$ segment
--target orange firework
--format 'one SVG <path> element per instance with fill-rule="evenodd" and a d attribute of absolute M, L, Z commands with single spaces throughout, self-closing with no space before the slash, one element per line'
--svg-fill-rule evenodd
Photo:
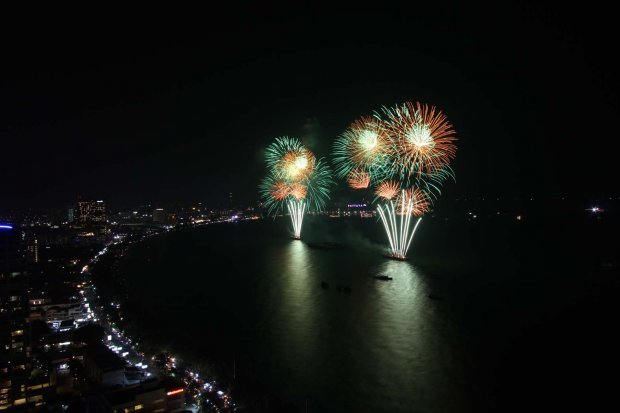
<path fill-rule="evenodd" d="M 415 216 L 420 216 L 429 211 L 430 207 L 430 202 L 427 195 L 424 192 L 417 188 L 411 188 L 406 190 L 401 191 L 397 200 L 397 213 L 400 215 L 405 215 L 409 213 Z"/>
<path fill-rule="evenodd" d="M 303 185 L 299 183 L 293 183 L 290 188 L 290 193 L 295 199 L 300 200 L 305 198 L 307 193 L 307 188 Z"/>
<path fill-rule="evenodd" d="M 383 121 L 370 117 L 362 117 L 351 124 L 350 129 L 352 137 L 349 147 L 350 158 L 354 164 L 361 165 L 368 165 L 376 162 L 377 157 L 388 152 L 390 142 L 388 132 Z"/>
<path fill-rule="evenodd" d="M 444 114 L 433 106 L 429 106 L 425 104 L 406 102 L 405 104 L 387 112 L 390 120 L 389 127 L 397 142 L 395 146 L 396 162 L 402 171 L 411 174 L 433 173 L 442 170 L 454 157 L 456 152 L 455 139 L 455 132 Z"/>
<path fill-rule="evenodd" d="M 272 186 L 271 190 L 271 194 L 274 199 L 278 201 L 281 201 L 285 199 L 291 192 L 291 190 L 288 185 L 281 181 L 276 181 Z"/>
<path fill-rule="evenodd" d="M 279 163 L 279 170 L 290 180 L 301 180 L 306 178 L 313 172 L 316 162 L 316 158 L 312 152 L 304 148 L 292 150 L 284 154 L 284 155 Z"/>
<path fill-rule="evenodd" d="M 347 182 L 351 188 L 356 189 L 364 189 L 369 187 L 370 181 L 370 176 L 367 172 L 359 171 L 354 170 L 349 173 L 347 177 Z"/>
<path fill-rule="evenodd" d="M 387 200 L 389 200 L 393 198 L 399 193 L 400 189 L 400 185 L 398 182 L 391 180 L 385 181 L 380 183 L 376 188 L 376 195 Z"/>

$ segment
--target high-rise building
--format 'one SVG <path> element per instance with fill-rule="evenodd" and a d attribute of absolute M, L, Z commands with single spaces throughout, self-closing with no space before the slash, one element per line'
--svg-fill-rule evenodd
<path fill-rule="evenodd" d="M 87 226 L 93 225 L 96 226 L 100 225 L 103 226 L 106 222 L 106 210 L 104 201 L 100 200 L 95 201 L 78 198 L 77 207 L 77 213 L 76 220 L 79 224 Z"/>
<path fill-rule="evenodd" d="M 41 364 L 34 363 L 31 352 L 29 293 L 29 274 L 26 258 L 27 254 L 25 233 L 9 224 L 0 224 L 0 411 L 15 408 L 25 411 L 38 411 L 45 402 L 44 398 L 45 394 L 54 394 L 55 390 L 52 385 L 49 374 L 41 369 Z"/>
<path fill-rule="evenodd" d="M 29 355 L 30 351 L 28 318 L 29 312 L 28 287 L 28 274 L 25 269 L 25 255 L 18 229 L 8 224 L 0 224 L 0 410 L 27 403 L 27 387 L 26 383 L 30 367 Z"/>
<path fill-rule="evenodd" d="M 152 216 L 153 218 L 153 222 L 160 223 L 164 223 L 167 221 L 166 218 L 166 213 L 164 209 L 162 208 L 157 208 L 153 210 Z"/>
<path fill-rule="evenodd" d="M 39 258 L 39 243 L 37 238 L 36 235 L 31 235 L 33 236 L 28 237 L 27 251 L 30 262 L 39 263 L 40 259 Z"/>

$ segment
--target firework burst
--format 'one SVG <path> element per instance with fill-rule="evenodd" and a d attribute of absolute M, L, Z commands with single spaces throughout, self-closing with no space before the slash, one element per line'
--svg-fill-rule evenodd
<path fill-rule="evenodd" d="M 316 164 L 312 173 L 311 173 L 306 181 L 307 197 L 308 202 L 313 210 L 320 211 L 324 209 L 327 201 L 329 198 L 330 190 L 331 186 L 335 183 L 332 176 L 332 172 L 328 165 L 321 159 Z"/>
<path fill-rule="evenodd" d="M 352 170 L 347 176 L 347 182 L 350 187 L 354 189 L 364 189 L 369 187 L 370 183 L 370 174 L 366 172 L 362 171 Z"/>
<path fill-rule="evenodd" d="M 276 181 L 271 184 L 270 193 L 272 198 L 277 201 L 281 201 L 285 199 L 291 192 L 291 188 L 282 181 Z"/>
<path fill-rule="evenodd" d="M 333 182 L 331 171 L 327 165 L 321 160 L 317 160 L 313 153 L 302 145 L 297 139 L 287 137 L 278 138 L 267 148 L 266 159 L 269 173 L 260 184 L 259 189 L 265 206 L 269 214 L 277 214 L 286 205 L 293 227 L 294 237 L 300 240 L 304 213 L 311 207 L 317 210 L 321 210 L 329 196 L 329 189 Z"/>
<path fill-rule="evenodd" d="M 291 185 L 289 193 L 297 200 L 302 200 L 306 198 L 307 192 L 307 188 L 303 184 L 299 183 L 296 182 Z"/>
<path fill-rule="evenodd" d="M 401 176 L 415 175 L 418 179 L 425 175 L 434 179 L 444 176 L 446 168 L 456 154 L 455 133 L 451 125 L 444 114 L 433 106 L 419 103 L 406 102 L 405 104 L 384 111 L 388 118 L 386 123 L 394 142 L 393 148 L 394 156 L 392 162 L 393 166 L 400 172 Z"/>
<path fill-rule="evenodd" d="M 351 124 L 349 128 L 335 140 L 333 151 L 333 161 L 337 177 L 351 179 L 350 185 L 355 188 L 367 178 L 369 179 L 367 187 L 372 179 L 380 179 L 387 176 L 390 165 L 389 160 L 389 155 L 391 148 L 391 140 L 384 122 L 380 119 L 369 117 L 362 117 Z"/>
<path fill-rule="evenodd" d="M 313 171 L 316 164 L 316 160 L 312 152 L 311 152 L 305 148 L 298 150 L 293 150 L 285 153 L 284 155 L 278 163 L 275 168 L 282 176 L 291 181 L 302 181 L 307 178 Z"/>
<path fill-rule="evenodd" d="M 421 216 L 430 210 L 430 201 L 426 193 L 417 188 L 409 188 L 401 191 L 396 201 L 397 203 L 397 213 L 400 215 L 411 214 L 417 217 Z"/>
<path fill-rule="evenodd" d="M 397 196 L 400 190 L 400 183 L 396 181 L 392 180 L 388 180 L 380 183 L 377 187 L 375 192 L 377 196 L 386 200 L 390 200 Z"/>
<path fill-rule="evenodd" d="M 441 184 L 448 178 L 455 178 L 449 164 L 456 154 L 455 133 L 445 115 L 433 106 L 419 103 L 407 102 L 401 105 L 375 113 L 373 118 L 363 117 L 353 123 L 335 142 L 333 148 L 333 161 L 338 178 L 346 179 L 349 186 L 355 189 L 364 189 L 372 185 L 375 189 L 378 214 L 386 232 L 390 246 L 389 256 L 400 259 L 404 259 L 423 215 L 430 210 L 432 203 L 440 193 Z"/>

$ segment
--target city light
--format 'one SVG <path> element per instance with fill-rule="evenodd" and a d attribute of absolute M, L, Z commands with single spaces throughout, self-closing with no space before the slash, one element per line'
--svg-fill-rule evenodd
<path fill-rule="evenodd" d="M 10 230 L 14 228 L 10 225 L 2 224 L 1 226 L 0 224 L 0 229 L 6 229 Z"/>

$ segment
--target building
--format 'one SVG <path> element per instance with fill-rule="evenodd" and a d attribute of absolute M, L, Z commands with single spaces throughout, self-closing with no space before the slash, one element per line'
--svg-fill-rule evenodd
<path fill-rule="evenodd" d="M 101 345 L 89 348 L 84 356 L 84 365 L 86 373 L 96 384 L 103 386 L 125 385 L 125 361 L 106 346 Z"/>
<path fill-rule="evenodd" d="M 364 199 L 360 202 L 355 203 L 348 203 L 344 212 L 344 216 L 357 216 L 361 218 L 372 218 L 376 216 L 376 213 L 373 208 L 371 204 L 366 202 Z"/>
<path fill-rule="evenodd" d="M 87 312 L 81 302 L 68 302 L 67 303 L 55 304 L 44 304 L 39 307 L 42 311 L 42 317 L 52 330 L 58 331 L 63 323 L 65 327 L 70 325 L 75 329 L 76 323 L 85 321 L 87 316 Z"/>
<path fill-rule="evenodd" d="M 28 274 L 25 268 L 25 253 L 21 240 L 21 231 L 9 224 L 0 224 L 0 370 L 0 411 L 13 406 L 24 405 L 29 402 L 26 390 L 30 367 L 29 355 L 30 351 L 28 318 L 29 314 L 28 283 Z"/>
<path fill-rule="evenodd" d="M 165 223 L 167 220 L 166 211 L 162 208 L 157 208 L 153 210 L 152 218 L 153 216 L 153 222 L 158 223 Z"/>
<path fill-rule="evenodd" d="M 30 262 L 38 263 L 40 262 L 39 249 L 39 242 L 36 236 L 36 235 L 33 234 L 28 237 L 27 248 L 28 255 L 27 253 L 27 255 Z"/>
<path fill-rule="evenodd" d="M 75 218 L 78 224 L 85 226 L 105 226 L 106 222 L 106 210 L 104 201 L 100 200 L 95 201 L 82 199 L 83 198 L 78 197 L 76 216 Z"/>
<path fill-rule="evenodd" d="M 151 379 L 140 384 L 130 386 L 120 389 L 108 392 L 104 396 L 107 406 L 110 411 L 122 413 L 136 411 L 161 412 L 179 412 L 183 411 L 185 407 L 184 388 L 182 384 L 164 380 Z"/>

